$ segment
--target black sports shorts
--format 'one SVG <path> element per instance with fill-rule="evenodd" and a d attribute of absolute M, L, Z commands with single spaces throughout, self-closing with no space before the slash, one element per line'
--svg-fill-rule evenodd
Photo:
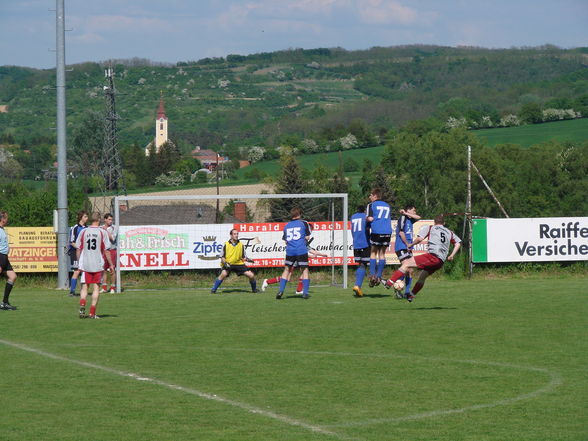
<path fill-rule="evenodd" d="M 396 251 L 396 254 L 399 260 L 399 262 L 401 262 L 413 256 L 412 252 L 409 250 L 407 249 L 404 249 Z"/>
<path fill-rule="evenodd" d="M 0 254 L 0 274 L 3 274 L 8 271 L 13 271 L 13 268 L 8 258 L 8 255 L 4 254 Z"/>
<path fill-rule="evenodd" d="M 374 246 L 386 246 L 386 247 L 390 244 L 391 234 L 377 234 L 373 233 L 371 234 L 370 235 L 370 244 Z"/>
<path fill-rule="evenodd" d="M 285 262 L 285 266 L 289 266 L 308 267 L 309 263 L 308 262 L 308 254 L 301 254 L 303 255 L 291 256 L 286 255 Z"/>
<path fill-rule="evenodd" d="M 227 268 L 223 268 L 229 275 L 232 271 L 233 272 L 238 276 L 242 276 L 245 272 L 250 271 L 249 267 L 243 264 L 241 265 L 231 265 Z"/>
<path fill-rule="evenodd" d="M 370 247 L 365 247 L 367 248 L 358 249 L 354 249 L 354 259 L 356 263 L 369 263 L 370 259 Z"/>

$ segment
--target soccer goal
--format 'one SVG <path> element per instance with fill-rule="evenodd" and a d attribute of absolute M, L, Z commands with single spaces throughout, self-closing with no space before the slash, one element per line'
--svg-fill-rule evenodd
<path fill-rule="evenodd" d="M 347 288 L 348 264 L 352 262 L 353 256 L 348 225 L 348 195 L 344 193 L 314 194 L 244 194 L 118 196 L 113 199 L 115 223 L 118 227 L 117 268 L 116 275 L 118 291 L 124 286 L 121 274 L 126 271 L 219 269 L 223 244 L 229 239 L 230 231 L 234 228 L 239 231 L 239 239 L 244 245 L 248 257 L 254 260 L 251 268 L 276 268 L 279 272 L 284 264 L 285 244 L 282 238 L 283 227 L 290 219 L 290 211 L 295 205 L 303 210 L 303 217 L 313 227 L 309 258 L 312 279 L 312 267 L 330 268 L 330 285 Z"/>

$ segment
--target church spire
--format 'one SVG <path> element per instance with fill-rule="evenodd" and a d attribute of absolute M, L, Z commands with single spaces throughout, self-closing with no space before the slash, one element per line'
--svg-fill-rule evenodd
<path fill-rule="evenodd" d="M 159 107 L 157 115 L 157 120 L 158 120 L 162 118 L 167 120 L 168 119 L 166 115 L 165 114 L 164 102 L 163 97 L 163 91 L 160 91 L 160 100 Z"/>

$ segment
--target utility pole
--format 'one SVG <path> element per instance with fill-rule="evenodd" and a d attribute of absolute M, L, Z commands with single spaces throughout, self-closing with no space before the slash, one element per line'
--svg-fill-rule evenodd
<path fill-rule="evenodd" d="M 103 179 L 103 200 L 102 207 L 97 207 L 98 211 L 112 211 L 112 200 L 108 205 L 106 201 L 112 198 L 112 194 L 117 195 L 121 194 L 126 195 L 126 191 L 118 145 L 117 124 L 118 116 L 116 112 L 116 91 L 114 83 L 114 71 L 112 67 L 108 67 L 105 71 L 106 85 L 103 87 L 105 95 L 106 105 L 106 112 L 104 126 L 104 142 L 102 154 L 102 166 L 100 172 Z"/>
<path fill-rule="evenodd" d="M 216 179 L 216 192 L 217 196 L 220 194 L 219 187 L 219 158 L 220 156 L 218 152 L 216 152 L 216 165 L 215 169 Z M 215 223 L 219 223 L 220 219 L 220 207 L 219 200 L 217 197 L 216 201 L 216 208 Z"/>
<path fill-rule="evenodd" d="M 472 250 L 472 204 L 471 195 L 472 197 L 471 182 L 471 170 L 472 166 L 471 151 L 472 149 L 470 145 L 468 145 L 468 163 L 467 192 L 468 192 L 467 196 L 466 219 L 468 231 L 468 259 L 469 277 L 471 278 L 473 274 L 473 264 L 472 259 L 473 255 Z"/>
<path fill-rule="evenodd" d="M 57 215 L 58 219 L 57 226 L 58 282 L 57 289 L 68 289 L 68 283 L 69 261 L 66 251 L 68 244 L 68 235 L 67 180 L 66 126 L 65 78 L 65 21 L 64 0 L 56 0 L 56 71 L 57 117 L 57 179 L 58 183 L 57 194 Z"/>

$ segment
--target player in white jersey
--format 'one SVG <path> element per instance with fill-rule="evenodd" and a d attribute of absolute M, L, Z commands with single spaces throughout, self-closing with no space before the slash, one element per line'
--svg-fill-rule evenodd
<path fill-rule="evenodd" d="M 416 294 L 423 288 L 426 278 L 442 267 L 446 259 L 451 262 L 461 246 L 461 239 L 450 230 L 444 226 L 444 220 L 443 215 L 439 215 L 434 220 L 434 225 L 422 227 L 410 247 L 411 248 L 428 238 L 428 252 L 422 255 L 414 256 L 402 261 L 401 265 L 384 284 L 388 289 L 392 286 L 394 282 L 404 276 L 412 268 L 418 268 L 422 270 L 418 280 L 411 292 L 407 297 L 408 302 L 412 302 Z M 450 244 L 453 244 L 453 249 L 450 255 L 449 253 Z"/>
<path fill-rule="evenodd" d="M 115 293 L 116 289 L 115 272 L 116 272 L 118 232 L 118 227 L 113 224 L 113 217 L 111 213 L 106 213 L 104 216 L 104 223 L 102 227 L 106 232 L 109 240 L 109 244 L 105 252 L 110 254 L 112 261 L 115 265 L 112 271 L 108 271 L 108 262 L 106 262 L 103 275 L 101 293 L 110 291 L 110 293 Z M 108 280 L 110 274 L 110 288 L 108 288 Z"/>
<path fill-rule="evenodd" d="M 99 288 L 100 280 L 105 264 L 105 257 L 110 267 L 108 270 L 112 271 L 113 263 L 110 254 L 105 252 L 110 241 L 105 230 L 100 227 L 100 213 L 94 212 L 91 216 L 91 226 L 83 230 L 78 236 L 76 240 L 77 254 L 80 272 L 82 270 L 82 286 L 80 294 L 80 307 L 79 314 L 80 318 L 85 318 L 86 299 L 88 292 L 88 285 L 93 283 L 92 302 L 88 318 L 99 318 L 96 314 L 96 308 L 98 301 L 100 292 Z"/>

